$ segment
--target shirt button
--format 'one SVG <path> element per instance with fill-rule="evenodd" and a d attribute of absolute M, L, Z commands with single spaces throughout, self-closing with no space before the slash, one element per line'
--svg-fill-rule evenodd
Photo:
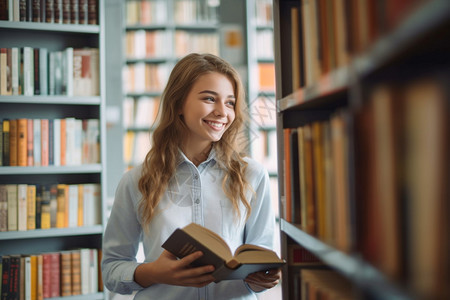
<path fill-rule="evenodd" d="M 200 199 L 197 198 L 195 201 L 195 204 L 199 204 L 200 203 Z"/>
<path fill-rule="evenodd" d="M 196 173 L 194 176 L 194 179 L 198 179 L 198 175 Z"/>

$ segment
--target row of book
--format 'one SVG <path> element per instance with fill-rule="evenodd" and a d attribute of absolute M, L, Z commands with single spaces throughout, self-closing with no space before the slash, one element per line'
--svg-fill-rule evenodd
<path fill-rule="evenodd" d="M 274 43 L 273 30 L 271 29 L 263 29 L 265 30 L 260 30 L 256 31 L 256 50 L 256 57 L 259 59 L 274 59 L 274 52 L 273 41 Z"/>
<path fill-rule="evenodd" d="M 190 53 L 194 52 L 205 53 L 209 53 L 219 55 L 219 37 L 217 33 L 203 33 L 193 32 L 181 30 L 175 30 L 175 53 L 176 57 L 182 57 Z"/>
<path fill-rule="evenodd" d="M 258 63 L 258 76 L 259 90 L 263 92 L 274 92 L 275 90 L 275 64 L 272 62 L 260 62 L 262 63 Z"/>
<path fill-rule="evenodd" d="M 285 173 L 285 202 L 282 216 L 288 221 L 298 224 L 302 230 L 345 252 L 358 252 L 370 263 L 379 269 L 391 279 L 406 280 L 418 294 L 428 296 L 439 295 L 450 277 L 447 266 L 450 260 L 449 244 L 441 242 L 448 236 L 449 159 L 447 154 L 450 136 L 448 122 L 450 116 L 446 81 L 441 81 L 433 77 L 422 77 L 403 84 L 381 83 L 367 90 L 367 99 L 356 113 L 345 110 L 336 111 L 326 120 L 313 122 L 299 127 L 284 129 L 284 168 L 289 171 Z"/>
<path fill-rule="evenodd" d="M 172 48 L 172 36 L 169 31 L 163 30 L 157 30 L 149 31 L 141 29 L 139 30 L 131 31 L 127 31 L 125 38 L 126 39 L 125 48 L 126 57 L 134 59 L 151 58 L 166 58 L 171 53 L 167 50 Z"/>
<path fill-rule="evenodd" d="M 168 19 L 168 5 L 167 1 L 161 0 L 132 0 L 126 2 L 126 22 L 127 26 L 138 25 L 143 25 L 166 24 Z M 218 17 L 217 6 L 195 0 L 174 0 L 173 11 L 173 16 L 175 24 L 188 24 L 209 23 L 217 23 Z"/>
<path fill-rule="evenodd" d="M 47 0 L 43 1 L 21 0 L 0 0 L 0 20 L 3 20 L 19 22 L 40 22 L 62 24 L 98 24 L 98 0 Z"/>
<path fill-rule="evenodd" d="M 28 96 L 39 95 L 95 96 L 99 94 L 99 54 L 97 48 L 75 48 L 69 47 L 60 51 L 50 51 L 46 48 L 18 47 L 0 48 L 0 95 L 24 95 Z"/>
<path fill-rule="evenodd" d="M 123 124 L 125 128 L 134 128 L 132 127 L 149 129 L 154 123 L 157 117 L 158 112 L 160 103 L 159 97 L 153 97 L 141 96 L 136 98 L 130 97 L 126 97 L 123 103 Z"/>
<path fill-rule="evenodd" d="M 273 19 L 272 4 L 272 0 L 257 0 L 259 1 L 254 1 L 255 5 L 255 20 L 257 25 L 260 26 L 273 26 Z"/>
<path fill-rule="evenodd" d="M 163 24 L 167 23 L 168 16 L 167 5 L 168 4 L 166 0 L 133 0 L 131 1 L 126 1 L 126 12 L 125 21 L 127 26 L 138 25 L 142 25 Z"/>
<path fill-rule="evenodd" d="M 123 90 L 127 93 L 137 93 L 154 92 L 161 93 L 164 88 L 167 81 L 169 75 L 170 69 L 169 65 L 165 64 L 152 64 L 141 62 L 132 64 L 128 64 L 123 67 Z"/>
<path fill-rule="evenodd" d="M 83 248 L 56 252 L 47 252 L 32 254 L 18 254 L 4 255 L 0 256 L 0 268 L 2 276 L 0 288 L 0 294 L 3 299 L 22 299 L 41 300 L 45 298 L 63 297 L 81 295 L 86 295 L 96 293 L 103 291 L 103 286 L 101 278 L 100 264 L 101 258 L 101 250 L 93 248 Z"/>
<path fill-rule="evenodd" d="M 0 184 L 0 231 L 23 231 L 39 229 L 62 228 L 69 228 L 101 224 L 101 196 L 100 185 L 96 183 L 72 184 L 53 184 Z"/>
<path fill-rule="evenodd" d="M 147 131 L 127 131 L 124 137 L 124 161 L 126 165 L 130 168 L 137 165 L 142 164 L 144 160 L 146 155 L 150 149 L 151 145 L 151 134 Z"/>
<path fill-rule="evenodd" d="M 100 131 L 98 119 L 78 119 L 74 118 L 54 119 L 33 119 L 22 118 L 18 119 L 3 119 L 0 123 L 0 166 L 57 166 L 91 164 L 95 164 L 100 162 Z"/>
<path fill-rule="evenodd" d="M 294 75 L 292 79 L 293 89 L 310 85 L 315 82 L 323 75 L 328 73 L 332 70 L 347 66 L 353 58 L 370 49 L 374 42 L 393 31 L 407 15 L 422 5 L 425 0 L 411 1 L 370 1 L 348 0 L 325 1 L 321 0 L 301 0 L 298 7 L 293 7 L 291 11 L 292 71 Z"/>

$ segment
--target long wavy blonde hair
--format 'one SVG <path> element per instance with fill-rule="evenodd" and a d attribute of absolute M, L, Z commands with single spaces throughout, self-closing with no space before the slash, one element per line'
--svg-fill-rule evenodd
<path fill-rule="evenodd" d="M 139 189 L 142 194 L 140 209 L 144 229 L 149 224 L 156 211 L 159 202 L 167 188 L 169 181 L 175 173 L 180 144 L 186 134 L 187 128 L 179 115 L 185 100 L 191 88 L 198 78 L 206 73 L 217 72 L 226 76 L 232 82 L 236 99 L 235 112 L 235 120 L 225 132 L 220 140 L 213 144 L 220 164 L 225 170 L 222 185 L 223 190 L 233 205 L 236 215 L 240 217 L 239 203 L 242 203 L 246 209 L 246 217 L 250 216 L 251 210 L 249 202 L 245 196 L 245 192 L 249 185 L 244 176 L 247 164 L 243 159 L 243 151 L 238 144 L 238 135 L 243 134 L 241 130 L 245 120 L 244 111 L 245 92 L 237 71 L 226 61 L 214 55 L 192 53 L 181 59 L 175 66 L 170 75 L 165 89 L 161 97 L 161 105 L 158 123 L 152 135 L 152 148 L 147 154 L 143 164 L 142 174 L 139 183 Z"/>

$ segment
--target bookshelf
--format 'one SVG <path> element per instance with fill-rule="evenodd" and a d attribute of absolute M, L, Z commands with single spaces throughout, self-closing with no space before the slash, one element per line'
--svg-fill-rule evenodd
<path fill-rule="evenodd" d="M 105 299 L 99 270 L 94 267 L 96 275 L 88 275 L 85 263 L 80 262 L 78 270 L 63 267 L 63 256 L 68 253 L 72 256 L 81 255 L 81 259 L 92 257 L 93 266 L 98 265 L 105 219 L 106 171 L 106 143 L 104 61 L 105 45 L 104 0 L 86 1 L 85 11 L 90 13 L 90 19 L 59 19 L 53 18 L 39 22 L 24 12 L 25 19 L 17 19 L 19 8 L 15 6 L 19 1 L 10 1 L 12 13 L 0 21 L 0 47 L 7 50 L 0 63 L 0 70 L 6 70 L 10 52 L 26 48 L 47 50 L 46 54 L 39 57 L 43 64 L 33 70 L 33 80 L 24 79 L 25 70 L 38 62 L 37 57 L 28 63 L 22 55 L 22 61 L 17 60 L 23 71 L 15 71 L 12 63 L 11 74 L 16 72 L 20 91 L 15 90 L 14 76 L 2 71 L 0 82 L 0 122 L 26 119 L 29 126 L 23 136 L 34 137 L 29 141 L 25 165 L 20 167 L 11 154 L 22 150 L 9 148 L 9 160 L 5 160 L 5 132 L 2 125 L 2 163 L 0 167 L 0 182 L 2 198 L 1 210 L 0 253 L 2 260 L 2 297 L 28 296 L 26 290 L 44 297 L 88 299 Z M 19 274 L 25 278 L 25 270 L 31 274 L 38 274 L 38 265 L 53 271 L 52 276 L 59 272 L 59 280 L 49 278 L 50 274 L 43 270 L 42 278 L 38 276 L 36 290 L 30 290 L 27 280 L 20 281 L 14 295 L 7 295 L 7 286 L 20 278 L 11 274 Z M 21 269 L 18 273 L 6 273 L 8 257 L 18 260 Z M 93 77 L 78 77 L 78 67 L 87 68 L 86 60 L 90 61 L 91 67 L 88 72 Z M 68 292 L 65 279 L 77 281 L 74 276 L 81 282 L 75 286 L 80 291 Z M 56 264 L 45 265 L 49 254 L 56 256 Z M 60 124 L 75 124 L 76 129 L 64 131 Z M 31 192 L 22 199 L 19 195 L 22 187 Z M 54 53 L 62 53 L 63 61 L 52 60 Z M 54 126 L 45 131 L 42 125 L 47 121 Z M 4 220 L 13 220 L 17 221 L 17 226 L 8 222 L 4 228 Z M 9 188 L 18 192 L 16 198 L 9 194 Z M 78 54 L 77 49 L 89 50 L 89 54 Z M 31 91 L 25 94 L 27 82 L 32 84 Z M 85 127 L 91 120 L 94 127 L 88 131 Z M 42 7 L 38 11 L 49 16 L 49 12 Z M 15 136 L 19 142 L 22 135 L 18 130 Z M 80 79 L 89 84 L 80 88 Z M 4 84 L 12 80 L 12 90 Z M 51 290 L 42 285 L 52 283 Z M 64 63 L 64 67 L 58 68 L 58 62 Z M 41 131 L 34 131 L 39 123 Z M 41 138 L 49 134 L 47 142 Z M 40 218 L 38 205 L 42 204 Z M 61 81 L 53 80 L 58 78 L 61 73 Z M 90 93 L 81 95 L 85 90 Z M 59 187 L 60 194 L 55 194 Z"/>
<path fill-rule="evenodd" d="M 218 9 L 205 1 L 192 0 L 188 1 L 172 0 L 168 1 L 156 0 L 129 1 L 125 1 L 124 27 L 124 47 L 125 61 L 123 69 L 123 90 L 124 94 L 123 107 L 123 123 L 125 129 L 124 144 L 124 159 L 126 168 L 130 168 L 142 162 L 150 146 L 149 130 L 155 121 L 159 106 L 159 99 L 170 72 L 178 59 L 191 52 L 207 52 L 215 54 L 219 54 L 218 17 Z"/>
<path fill-rule="evenodd" d="M 448 281 L 450 277 L 449 266 L 449 161 L 448 155 L 450 110 L 448 85 L 449 73 L 448 47 L 450 11 L 447 1 L 312 1 L 274 0 L 274 26 L 277 112 L 278 162 L 280 198 L 282 256 L 287 257 L 291 245 L 301 246 L 319 259 L 322 265 L 313 267 L 303 264 L 288 265 L 283 270 L 283 299 L 308 299 L 318 292 L 332 297 L 338 295 L 351 299 L 444 299 L 449 297 Z"/>

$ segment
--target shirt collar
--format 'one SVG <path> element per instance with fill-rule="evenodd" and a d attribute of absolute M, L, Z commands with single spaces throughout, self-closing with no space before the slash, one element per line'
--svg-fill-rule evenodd
<path fill-rule="evenodd" d="M 207 159 L 203 162 L 200 164 L 208 164 L 211 162 L 215 163 L 216 161 L 217 163 L 217 155 L 214 146 L 213 146 L 209 154 Z M 180 156 L 179 154 L 177 161 L 177 166 L 185 162 L 193 164 L 180 148 L 178 148 Z"/>

